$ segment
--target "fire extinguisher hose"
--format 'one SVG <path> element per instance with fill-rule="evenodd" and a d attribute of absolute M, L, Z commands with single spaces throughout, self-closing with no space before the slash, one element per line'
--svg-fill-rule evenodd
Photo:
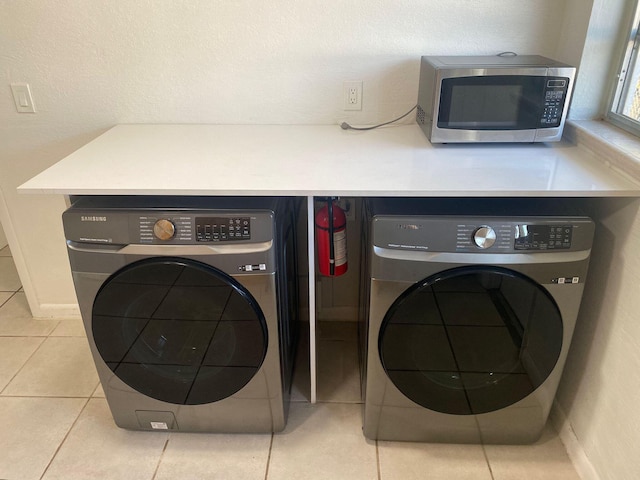
<path fill-rule="evenodd" d="M 333 199 L 329 196 L 328 203 L 328 212 L 329 246 L 329 265 L 330 275 L 334 276 L 335 272 L 335 257 L 334 234 L 333 209 Z"/>

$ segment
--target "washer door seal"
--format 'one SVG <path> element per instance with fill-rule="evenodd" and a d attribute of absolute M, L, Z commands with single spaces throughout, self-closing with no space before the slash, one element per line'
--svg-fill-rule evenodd
<path fill-rule="evenodd" d="M 169 257 L 159 257 L 142 260 L 126 266 L 109 277 L 97 294 L 93 305 L 92 316 L 93 339 L 103 360 L 115 375 L 135 390 L 152 398 L 173 404 L 196 405 L 215 402 L 235 394 L 251 380 L 260 368 L 267 352 L 268 336 L 264 315 L 253 296 L 232 277 L 209 265 L 189 259 Z"/>
<path fill-rule="evenodd" d="M 480 414 L 498 410 L 520 401 L 539 387 L 553 371 L 562 350 L 563 324 L 558 305 L 545 288 L 525 275 L 505 268 L 490 266 L 467 266 L 443 271 L 411 286 L 393 303 L 382 322 L 378 342 L 381 363 L 390 380 L 406 397 L 425 408 L 444 413 L 461 415 Z"/>

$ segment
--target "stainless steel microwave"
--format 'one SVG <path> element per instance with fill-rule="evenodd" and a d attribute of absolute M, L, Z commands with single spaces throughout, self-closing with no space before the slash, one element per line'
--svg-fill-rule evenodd
<path fill-rule="evenodd" d="M 548 142 L 561 140 L 575 76 L 575 68 L 548 58 L 536 56 L 422 56 L 421 63 L 417 113 L 417 122 L 432 143 L 491 142 Z"/>

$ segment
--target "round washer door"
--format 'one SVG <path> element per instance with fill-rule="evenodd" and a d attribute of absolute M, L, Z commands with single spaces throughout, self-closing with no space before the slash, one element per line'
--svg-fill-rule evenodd
<path fill-rule="evenodd" d="M 423 407 L 443 413 L 462 415 L 487 413 L 512 405 L 530 394 L 544 382 L 555 367 L 562 348 L 563 326 L 558 306 L 544 287 L 522 274 L 505 268 L 486 266 L 454 268 L 429 277 L 406 290 L 392 305 L 383 320 L 379 336 L 379 353 L 383 368 L 394 385 L 407 397 Z"/>
<path fill-rule="evenodd" d="M 213 267 L 193 260 L 166 257 L 147 259 L 130 264 L 112 275 L 103 285 L 95 298 L 92 314 L 93 339 L 102 358 L 115 375 L 135 390 L 155 399 L 175 404 L 196 405 L 214 402 L 230 396 L 242 389 L 256 374 L 266 355 L 268 339 L 264 315 L 252 295 L 231 277 Z"/>

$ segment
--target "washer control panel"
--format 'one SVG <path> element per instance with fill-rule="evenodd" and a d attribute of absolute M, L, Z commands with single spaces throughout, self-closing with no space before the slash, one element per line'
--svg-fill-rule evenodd
<path fill-rule="evenodd" d="M 250 217 L 196 217 L 195 221 L 196 239 L 199 242 L 210 242 L 240 240 L 247 240 L 251 239 L 251 221 Z"/>
<path fill-rule="evenodd" d="M 140 243 L 164 243 L 179 244 L 240 241 L 241 240 L 252 240 L 252 216 L 218 216 L 179 214 L 181 215 L 166 215 L 158 216 L 140 215 L 136 217 Z"/>

